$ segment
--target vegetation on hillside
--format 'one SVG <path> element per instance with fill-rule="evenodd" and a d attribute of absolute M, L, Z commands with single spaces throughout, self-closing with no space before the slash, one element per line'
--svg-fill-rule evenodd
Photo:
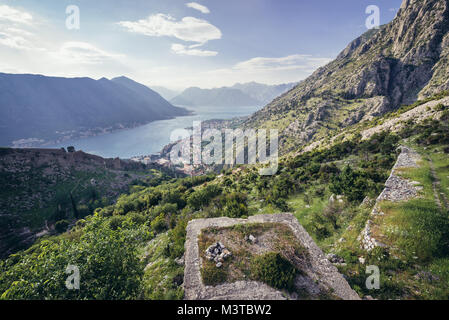
<path fill-rule="evenodd" d="M 257 167 L 249 166 L 226 170 L 220 175 L 211 174 L 202 176 L 167 180 L 156 178 L 134 186 L 131 193 L 122 195 L 115 204 L 98 208 L 64 234 L 42 238 L 28 250 L 15 254 L 0 263 L 0 294 L 3 299 L 70 299 L 180 299 L 184 295 L 181 288 L 183 269 L 178 260 L 183 254 L 187 222 L 192 219 L 224 216 L 241 217 L 263 213 L 292 212 L 325 252 L 335 251 L 345 259 L 347 265 L 340 267 L 352 286 L 362 295 L 371 295 L 378 298 L 431 298 L 448 297 L 447 281 L 449 276 L 447 254 L 443 249 L 447 242 L 447 233 L 442 230 L 437 236 L 432 230 L 447 224 L 448 214 L 441 208 L 430 207 L 430 202 L 419 202 L 426 207 L 423 212 L 411 203 L 389 208 L 399 213 L 392 218 L 392 222 L 408 230 L 409 237 L 399 237 L 396 243 L 406 254 L 401 257 L 385 249 L 377 249 L 368 254 L 361 249 L 357 237 L 364 226 L 370 211 L 369 199 L 374 199 L 380 193 L 398 154 L 397 148 L 400 143 L 414 143 L 426 149 L 435 162 L 442 189 L 447 194 L 449 165 L 441 152 L 447 152 L 449 144 L 448 113 L 439 121 L 431 121 L 418 125 L 410 125 L 398 135 L 385 132 L 376 134 L 366 141 L 356 135 L 351 139 L 337 143 L 325 149 L 282 158 L 277 175 L 270 177 L 258 175 Z M 381 289 L 377 291 L 367 290 L 364 285 L 366 277 L 365 267 L 369 264 L 379 265 L 381 271 Z M 67 290 L 64 285 L 66 265 L 77 265 L 81 272 L 81 287 L 79 291 Z M 421 252 L 416 260 L 413 251 Z M 364 256 L 365 265 L 358 259 Z"/>

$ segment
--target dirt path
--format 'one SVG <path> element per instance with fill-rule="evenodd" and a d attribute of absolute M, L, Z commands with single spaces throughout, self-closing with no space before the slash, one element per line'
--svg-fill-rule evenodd
<path fill-rule="evenodd" d="M 435 201 L 440 209 L 441 210 L 449 210 L 449 202 L 446 196 L 442 191 L 441 193 L 441 185 L 440 181 L 437 176 L 435 166 L 431 158 L 429 157 L 428 159 L 430 164 L 431 172 L 433 179 L 433 189 Z"/>

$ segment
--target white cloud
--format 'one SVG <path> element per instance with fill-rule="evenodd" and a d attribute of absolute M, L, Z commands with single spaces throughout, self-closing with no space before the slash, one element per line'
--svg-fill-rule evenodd
<path fill-rule="evenodd" d="M 269 84 L 276 84 L 301 81 L 310 75 L 318 68 L 333 60 L 328 58 L 315 57 L 311 55 L 303 55 L 297 54 L 283 57 L 257 57 L 240 62 L 225 68 L 210 70 L 206 70 L 200 73 L 191 74 L 189 79 L 181 79 L 181 75 L 177 76 L 179 81 L 188 80 L 189 86 L 198 86 L 207 88 L 221 86 L 228 86 L 238 82 L 247 82 L 254 81 Z"/>
<path fill-rule="evenodd" d="M 215 51 L 211 51 L 196 49 L 194 49 L 195 45 L 194 46 L 186 47 L 185 45 L 179 44 L 172 44 L 171 49 L 175 54 L 182 55 L 198 56 L 202 57 L 211 56 L 215 56 L 219 53 Z"/>
<path fill-rule="evenodd" d="M 312 71 L 325 64 L 331 61 L 331 59 L 325 58 L 316 58 L 310 55 L 301 55 L 297 54 L 284 57 L 276 58 L 272 58 L 258 57 L 245 61 L 238 63 L 232 68 L 238 70 L 243 70 L 255 72 L 262 71 L 270 71 L 293 70 L 297 70 Z"/>
<path fill-rule="evenodd" d="M 15 49 L 26 50 L 30 50 L 34 48 L 33 40 L 34 36 L 31 32 L 22 29 L 22 27 L 29 27 L 33 21 L 33 17 L 30 13 L 5 5 L 0 5 L 0 45 Z"/>
<path fill-rule="evenodd" d="M 15 49 L 24 50 L 32 50 L 34 49 L 39 50 L 43 50 L 40 48 L 33 42 L 35 36 L 30 32 L 17 28 L 9 27 L 5 27 L 0 33 L 0 45 Z"/>
<path fill-rule="evenodd" d="M 6 5 L 0 5 L 0 21 L 4 21 L 16 23 L 27 24 L 31 24 L 31 23 L 33 19 L 32 15 L 27 12 L 16 9 Z"/>
<path fill-rule="evenodd" d="M 70 40 L 71 36 L 67 38 L 58 36 L 62 33 L 51 27 L 50 23 L 40 17 L 17 8 L 0 5 L 0 71 L 10 73 L 32 73 L 59 76 L 74 76 L 109 77 L 131 73 L 126 57 L 103 49 L 94 43 L 80 42 L 74 42 Z"/>
<path fill-rule="evenodd" d="M 210 10 L 205 6 L 195 2 L 191 2 L 186 4 L 187 7 L 197 10 L 203 13 L 204 14 L 209 14 L 210 12 Z"/>
<path fill-rule="evenodd" d="M 109 53 L 89 43 L 83 42 L 65 42 L 58 51 L 54 53 L 59 60 L 63 60 L 69 63 L 95 64 L 101 63 L 115 58 L 121 57 L 120 55 Z"/>
<path fill-rule="evenodd" d="M 14 36 L 14 35 L 2 32 L 0 32 L 0 45 L 1 45 L 16 49 L 29 49 L 29 45 L 27 41 L 22 37 L 18 36 Z"/>
<path fill-rule="evenodd" d="M 221 39 L 222 35 L 221 31 L 216 27 L 205 20 L 192 17 L 185 17 L 178 21 L 169 15 L 159 13 L 148 17 L 148 18 L 136 21 L 123 21 L 119 22 L 120 25 L 128 29 L 128 31 L 154 37 L 160 37 L 164 36 L 173 37 L 184 41 L 195 42 L 203 44 L 211 40 Z"/>

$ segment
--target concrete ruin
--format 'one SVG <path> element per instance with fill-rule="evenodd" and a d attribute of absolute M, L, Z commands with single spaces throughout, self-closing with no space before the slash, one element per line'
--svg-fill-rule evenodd
<path fill-rule="evenodd" d="M 316 290 L 318 286 L 325 288 L 337 299 L 350 300 L 359 300 L 360 298 L 334 266 L 328 261 L 321 250 L 306 231 L 299 223 L 294 215 L 287 213 L 280 214 L 251 216 L 247 219 L 233 219 L 225 217 L 208 219 L 199 219 L 190 221 L 187 227 L 187 237 L 185 245 L 185 265 L 184 278 L 185 300 L 275 300 L 298 299 L 293 295 L 274 289 L 263 283 L 252 281 L 239 281 L 231 283 L 226 283 L 215 286 L 207 286 L 203 284 L 201 273 L 202 259 L 199 249 L 198 239 L 202 231 L 213 227 L 220 228 L 243 224 L 266 223 L 278 223 L 287 225 L 292 231 L 297 240 L 308 252 L 308 260 L 307 267 L 302 271 L 302 275 L 298 275 L 295 281 L 295 286 L 311 291 Z"/>

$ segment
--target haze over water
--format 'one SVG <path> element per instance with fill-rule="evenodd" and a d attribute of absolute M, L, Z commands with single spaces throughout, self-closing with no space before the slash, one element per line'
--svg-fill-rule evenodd
<path fill-rule="evenodd" d="M 73 146 L 78 150 L 108 158 L 114 157 L 129 158 L 136 156 L 153 154 L 161 151 L 163 147 L 170 143 L 170 135 L 174 130 L 192 127 L 194 121 L 202 121 L 214 119 L 230 119 L 236 117 L 248 116 L 262 108 L 257 106 L 247 107 L 198 107 L 184 107 L 194 112 L 194 115 L 167 120 L 156 121 L 136 128 L 122 130 L 112 133 L 105 134 L 81 139 L 65 141 L 54 146 L 59 148 L 62 147 Z"/>

